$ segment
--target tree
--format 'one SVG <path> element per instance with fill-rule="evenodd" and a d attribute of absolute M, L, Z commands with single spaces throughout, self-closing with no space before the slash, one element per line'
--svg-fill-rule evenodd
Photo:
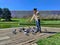
<path fill-rule="evenodd" d="M 3 10 L 2 12 L 2 8 L 0 8 L 0 19 L 1 21 Z"/>
<path fill-rule="evenodd" d="M 3 14 L 2 18 L 3 18 L 7 21 L 11 21 L 11 13 L 9 9 L 8 8 L 4 8 L 3 10 Z"/>

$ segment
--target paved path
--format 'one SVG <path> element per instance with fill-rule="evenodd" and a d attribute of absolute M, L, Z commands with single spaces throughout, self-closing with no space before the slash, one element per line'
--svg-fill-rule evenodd
<path fill-rule="evenodd" d="M 18 30 L 21 28 L 19 27 L 17 28 L 12 28 L 4 29 L 0 29 L 0 45 L 32 45 L 32 43 L 33 43 L 39 38 L 44 38 L 52 35 L 56 33 L 54 32 L 60 32 L 60 28 L 56 28 L 48 27 L 42 27 L 42 33 L 38 33 L 35 35 L 34 36 L 31 32 L 29 35 L 29 36 L 24 35 L 22 32 L 18 32 Z M 17 30 L 18 33 L 16 35 L 12 33 L 12 29 L 13 31 L 14 29 L 18 29 Z"/>

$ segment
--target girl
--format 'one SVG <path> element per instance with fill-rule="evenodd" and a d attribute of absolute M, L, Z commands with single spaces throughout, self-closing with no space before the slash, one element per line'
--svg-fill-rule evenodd
<path fill-rule="evenodd" d="M 32 21 L 34 19 L 36 22 L 37 29 L 36 33 L 39 32 L 41 32 L 40 21 L 39 17 L 39 13 L 36 8 L 34 8 L 33 13 L 33 15 L 30 21 Z"/>

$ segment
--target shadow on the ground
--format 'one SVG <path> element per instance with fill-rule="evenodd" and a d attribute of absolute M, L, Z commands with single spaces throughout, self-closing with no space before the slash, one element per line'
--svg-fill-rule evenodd
<path fill-rule="evenodd" d="M 41 32 L 44 33 L 48 33 L 53 34 L 58 32 Z"/>

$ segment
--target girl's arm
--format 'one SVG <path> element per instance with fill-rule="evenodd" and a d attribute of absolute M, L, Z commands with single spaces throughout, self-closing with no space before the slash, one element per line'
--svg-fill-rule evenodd
<path fill-rule="evenodd" d="M 32 21 L 34 19 L 34 15 L 33 15 L 30 21 Z"/>

